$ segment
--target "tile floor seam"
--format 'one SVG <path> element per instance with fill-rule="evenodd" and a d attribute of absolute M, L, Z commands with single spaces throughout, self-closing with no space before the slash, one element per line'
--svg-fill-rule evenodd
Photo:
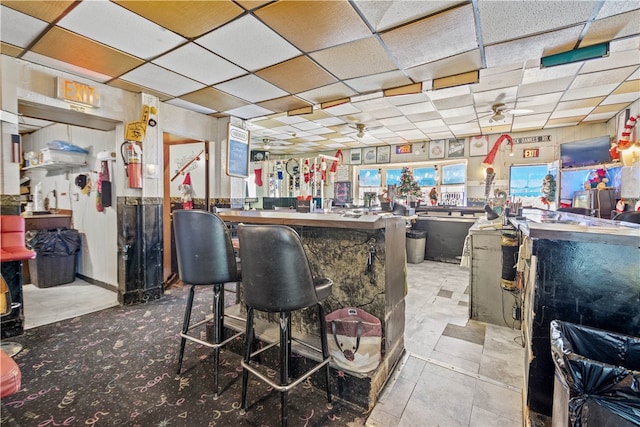
<path fill-rule="evenodd" d="M 434 359 L 427 357 L 422 356 L 409 352 L 411 356 L 415 357 L 421 360 L 455 372 L 457 372 L 484 382 L 492 384 L 518 393 L 522 392 L 521 388 L 516 387 L 493 379 L 480 374 L 475 373 Z"/>

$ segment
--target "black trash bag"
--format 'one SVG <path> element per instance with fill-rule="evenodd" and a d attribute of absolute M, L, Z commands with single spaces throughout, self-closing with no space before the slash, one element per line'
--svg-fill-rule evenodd
<path fill-rule="evenodd" d="M 27 246 L 36 252 L 38 256 L 67 256 L 72 255 L 80 251 L 81 243 L 81 239 L 78 230 L 62 228 L 54 230 L 39 230 L 34 233 L 27 234 Z"/>
<path fill-rule="evenodd" d="M 634 337 L 557 320 L 553 320 L 550 325 L 552 357 L 556 368 L 556 375 L 564 387 L 569 390 L 568 408 L 570 425 L 574 427 L 597 427 L 608 423 L 605 417 L 614 418 L 618 416 L 634 425 L 640 425 L 640 338 Z M 598 411 L 588 410 L 595 405 L 599 406 Z"/>

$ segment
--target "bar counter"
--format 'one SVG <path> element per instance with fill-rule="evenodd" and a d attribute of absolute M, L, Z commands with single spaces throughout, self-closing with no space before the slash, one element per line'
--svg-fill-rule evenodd
<path fill-rule="evenodd" d="M 332 379 L 332 390 L 335 395 L 367 410 L 373 408 L 378 396 L 404 351 L 405 301 L 406 278 L 405 251 L 406 218 L 387 214 L 363 213 L 358 217 L 337 213 L 302 213 L 282 211 L 255 211 L 225 210 L 217 213 L 226 223 L 267 224 L 278 224 L 292 226 L 300 235 L 314 276 L 331 278 L 334 283 L 332 294 L 322 302 L 326 313 L 346 307 L 359 307 L 380 319 L 382 327 L 382 351 L 380 364 L 375 370 L 365 374 L 353 372 L 333 370 Z M 292 329 L 319 341 L 314 310 L 305 310 L 293 314 Z"/>
<path fill-rule="evenodd" d="M 640 337 L 640 311 L 638 303 L 640 292 L 640 225 L 620 222 L 561 212 L 525 209 L 522 217 L 510 218 L 511 224 L 518 230 L 525 249 L 529 256 L 525 272 L 523 321 L 522 326 L 525 349 L 525 384 L 523 395 L 525 418 L 530 420 L 539 415 L 551 417 L 553 404 L 553 381 L 555 369 L 551 356 L 550 335 L 550 321 L 556 319 L 627 335 Z"/>

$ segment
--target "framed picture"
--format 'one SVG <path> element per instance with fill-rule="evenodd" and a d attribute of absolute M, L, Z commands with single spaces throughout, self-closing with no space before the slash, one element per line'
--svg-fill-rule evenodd
<path fill-rule="evenodd" d="M 441 159 L 445 157 L 445 140 L 438 140 L 434 141 L 429 141 L 429 159 Z"/>
<path fill-rule="evenodd" d="M 376 163 L 376 147 L 368 147 L 363 149 L 363 163 L 366 164 L 372 164 Z"/>
<path fill-rule="evenodd" d="M 625 109 L 618 113 L 616 117 L 616 140 L 619 140 L 621 138 L 623 130 L 626 124 L 629 119 L 630 114 L 630 110 L 629 109 Z"/>
<path fill-rule="evenodd" d="M 455 158 L 464 157 L 464 150 L 465 146 L 464 139 L 449 139 L 448 144 L 447 157 L 451 158 Z"/>
<path fill-rule="evenodd" d="M 387 145 L 383 146 L 381 146 L 377 147 L 377 163 L 389 163 L 390 159 L 391 147 Z"/>
<path fill-rule="evenodd" d="M 469 144 L 470 148 L 469 152 L 469 156 L 486 156 L 488 152 L 488 135 L 480 135 L 478 136 L 474 136 L 469 139 L 470 143 Z"/>
<path fill-rule="evenodd" d="M 337 206 L 343 206 L 347 203 L 351 203 L 351 182 L 347 181 L 342 182 L 334 182 L 334 204 Z"/>
<path fill-rule="evenodd" d="M 362 160 L 361 161 L 362 150 L 359 148 L 355 149 L 351 149 L 350 152 L 350 164 L 361 164 Z"/>

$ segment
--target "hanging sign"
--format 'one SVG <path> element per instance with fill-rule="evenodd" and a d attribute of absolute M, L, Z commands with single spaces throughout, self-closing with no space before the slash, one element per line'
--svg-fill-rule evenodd
<path fill-rule="evenodd" d="M 229 123 L 228 133 L 227 156 L 227 162 L 226 175 L 247 178 L 249 174 L 249 131 Z"/>
<path fill-rule="evenodd" d="M 70 102 L 77 103 L 91 107 L 100 107 L 100 95 L 98 91 L 95 87 L 63 78 L 57 77 L 57 91 L 56 95 L 58 99 L 62 99 Z"/>
<path fill-rule="evenodd" d="M 539 136 L 524 137 L 516 138 L 512 138 L 514 143 L 517 144 L 536 143 L 540 143 L 551 142 L 551 135 L 543 135 Z"/>
<path fill-rule="evenodd" d="M 537 149 L 524 149 L 523 152 L 523 157 L 526 158 L 535 158 L 539 157 L 539 149 L 535 148 Z"/>

